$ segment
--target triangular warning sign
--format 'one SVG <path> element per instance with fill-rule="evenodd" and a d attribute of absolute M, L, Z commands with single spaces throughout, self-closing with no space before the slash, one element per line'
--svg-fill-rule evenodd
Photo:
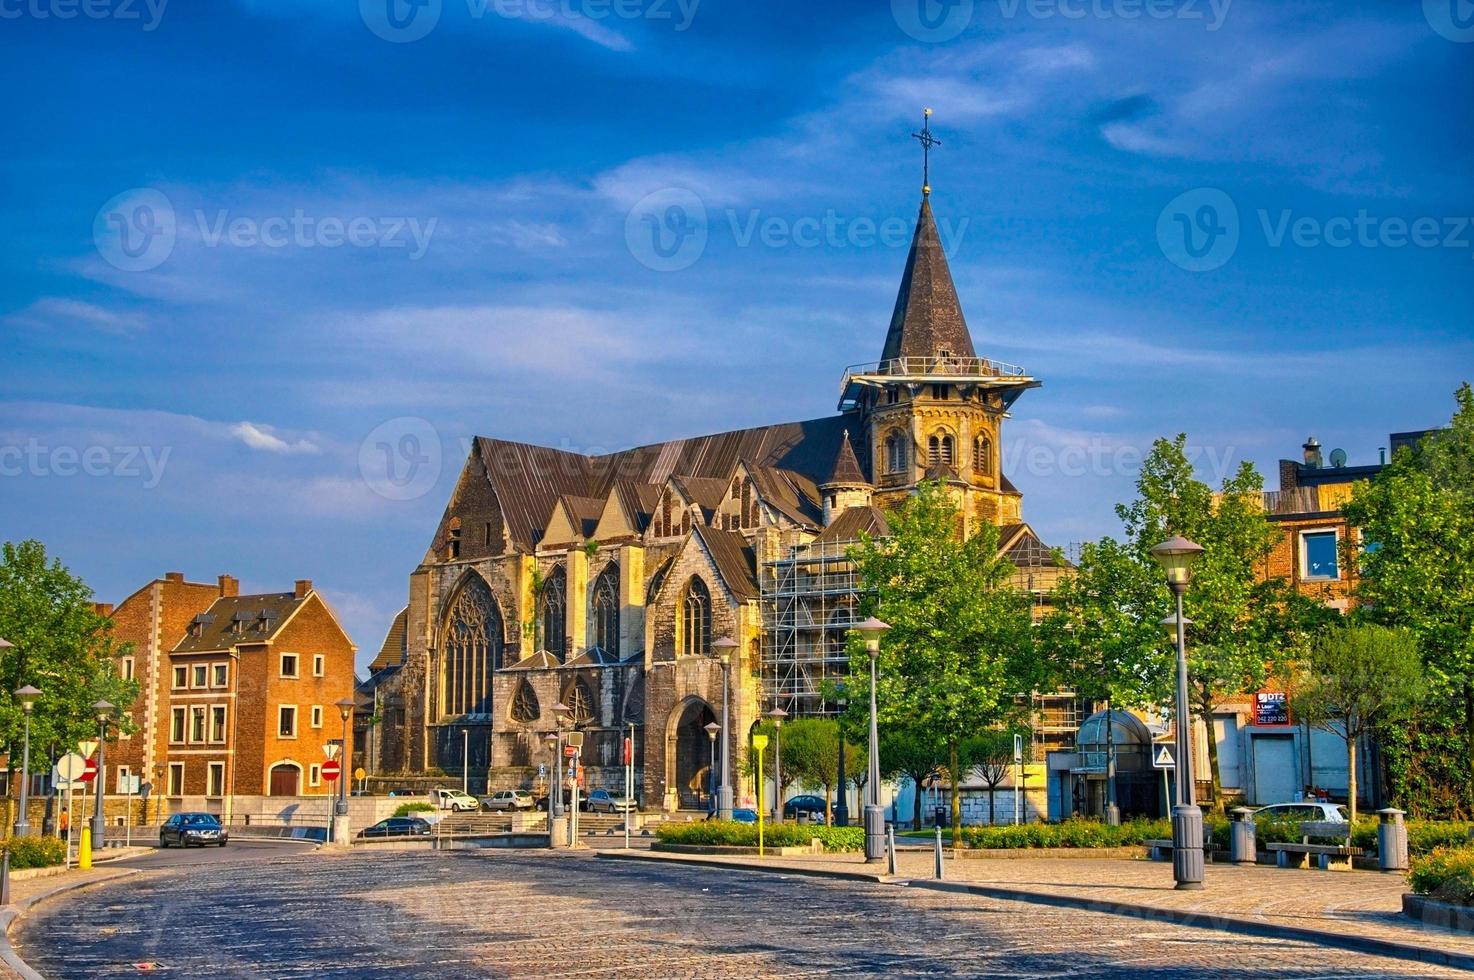
<path fill-rule="evenodd" d="M 1175 761 L 1171 745 L 1160 745 L 1156 747 L 1152 765 L 1157 768 L 1175 768 Z"/>

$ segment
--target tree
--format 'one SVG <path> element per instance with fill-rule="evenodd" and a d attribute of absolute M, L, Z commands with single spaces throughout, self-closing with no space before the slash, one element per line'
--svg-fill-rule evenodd
<path fill-rule="evenodd" d="M 40 541 L 28 540 L 18 543 L 6 542 L 0 552 L 0 636 L 16 645 L 0 659 L 0 742 L 12 759 L 19 758 L 24 715 L 12 692 L 29 683 L 43 691 L 34 708 L 31 725 L 31 743 L 45 755 L 64 753 L 98 731 L 93 704 L 101 699 L 117 705 L 124 732 L 133 730 L 126 711 L 138 694 L 137 682 L 123 680 L 116 671 L 114 658 L 128 651 L 113 638 L 111 621 L 94 611 L 92 591 L 57 560 L 49 560 Z"/>
<path fill-rule="evenodd" d="M 1409 715 L 1423 694 L 1422 664 L 1415 637 L 1405 630 L 1367 624 L 1347 624 L 1325 631 L 1312 642 L 1304 668 L 1291 699 L 1292 712 L 1305 723 L 1340 736 L 1346 742 L 1349 782 L 1350 821 L 1354 823 L 1357 815 L 1357 748 L 1360 738 Z"/>
<path fill-rule="evenodd" d="M 1415 446 L 1397 450 L 1390 464 L 1373 480 L 1358 484 L 1343 514 L 1360 530 L 1366 549 L 1347 541 L 1349 566 L 1361 568 L 1357 583 L 1358 615 L 1370 621 L 1409 628 L 1418 639 L 1429 688 L 1426 709 L 1388 760 L 1395 791 L 1411 809 L 1424 807 L 1447 816 L 1474 814 L 1474 391 L 1467 382 L 1456 392 L 1456 410 L 1448 428 L 1428 435 Z"/>
<path fill-rule="evenodd" d="M 1014 740 L 1016 735 L 1023 735 L 1026 746 L 1030 740 L 1025 729 L 1012 728 L 988 730 L 971 737 L 964 742 L 959 752 L 965 771 L 976 771 L 989 790 L 989 825 L 996 824 L 996 790 L 1014 769 Z M 1015 793 L 1020 792 L 1022 788 L 1015 786 Z"/>
<path fill-rule="evenodd" d="M 911 780 L 915 789 L 913 804 L 912 828 L 919 829 L 922 825 L 922 783 L 933 776 L 944 761 L 945 753 L 944 748 L 926 733 L 914 728 L 891 727 L 882 733 L 880 741 L 881 773 L 888 778 L 903 776 Z"/>
<path fill-rule="evenodd" d="M 832 823 L 832 795 L 838 783 L 839 724 L 831 718 L 805 718 L 786 723 L 783 732 L 783 756 L 785 777 L 824 787 L 826 823 Z M 846 756 L 847 770 L 855 756 L 857 748 L 850 744 Z M 764 759 L 765 767 L 770 761 L 770 756 Z"/>
<path fill-rule="evenodd" d="M 948 772 L 959 773 L 958 747 L 969 735 L 1001 723 L 1018 710 L 1013 695 L 1033 689 L 1032 622 L 1028 597 L 1014 585 L 1015 565 L 999 553 L 998 528 L 986 524 L 970 538 L 963 538 L 957 504 L 942 483 L 924 483 L 888 515 L 892 535 L 879 541 L 865 537 L 850 552 L 868 591 L 863 609 L 891 625 L 880 646 L 877 693 L 880 723 L 921 731 L 945 748 Z M 851 635 L 851 685 L 860 692 L 850 699 L 850 716 L 857 721 L 869 708 L 869 658 L 858 636 Z M 952 779 L 951 810 L 954 840 L 961 831 L 960 781 Z"/>

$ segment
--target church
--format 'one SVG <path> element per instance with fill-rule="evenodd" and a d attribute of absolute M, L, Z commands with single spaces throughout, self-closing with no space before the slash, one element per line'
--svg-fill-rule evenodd
<path fill-rule="evenodd" d="M 948 266 L 925 187 L 892 315 L 876 362 L 844 369 L 837 413 L 828 417 L 681 439 L 593 457 L 490 437 L 476 437 L 444 513 L 410 579 L 407 605 L 397 616 L 362 688 L 364 763 L 377 777 L 468 776 L 472 790 L 539 789 L 553 759 L 546 736 L 562 722 L 584 732 L 585 788 L 624 793 L 624 739 L 632 738 L 637 796 L 643 809 L 703 809 L 709 804 L 710 762 L 725 692 L 737 798 L 752 795 L 739 765 L 746 732 L 776 706 L 795 716 L 833 714 L 823 683 L 845 675 L 844 634 L 855 622 L 860 585 L 844 553 L 862 534 L 885 535 L 887 509 L 926 480 L 943 480 L 959 502 L 965 529 L 988 523 L 1001 527 L 1001 547 L 1020 567 L 1019 583 L 1042 601 L 1062 568 L 1021 518 L 1021 495 L 1001 470 L 1001 428 L 1018 396 L 1039 384 L 1021 368 L 977 355 Z"/>

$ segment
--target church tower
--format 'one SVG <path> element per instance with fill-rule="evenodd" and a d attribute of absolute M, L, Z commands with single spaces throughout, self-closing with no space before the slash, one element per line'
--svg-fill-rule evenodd
<path fill-rule="evenodd" d="M 864 476 L 846 429 L 829 478 L 817 487 L 822 495 L 824 524 L 827 528 L 838 517 L 851 507 L 865 507 L 871 504 L 874 488 Z"/>
<path fill-rule="evenodd" d="M 872 463 L 876 503 L 883 506 L 909 493 L 923 480 L 942 480 L 958 497 L 966 534 L 982 523 L 1001 525 L 1020 522 L 1021 495 L 1001 471 L 1002 424 L 1015 400 L 1025 391 L 1041 384 L 1019 367 L 977 355 L 956 292 L 930 204 L 930 185 L 924 185 L 921 205 L 891 321 L 879 362 L 851 367 L 845 375 L 839 410 L 860 413 Z M 926 126 L 917 136 L 928 151 L 937 142 Z"/>

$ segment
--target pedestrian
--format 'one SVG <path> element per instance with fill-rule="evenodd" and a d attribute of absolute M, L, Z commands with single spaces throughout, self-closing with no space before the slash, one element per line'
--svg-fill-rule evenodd
<path fill-rule="evenodd" d="M 61 810 L 58 823 L 59 835 L 62 839 L 67 839 L 69 835 L 70 818 L 68 808 L 64 806 Z"/>

